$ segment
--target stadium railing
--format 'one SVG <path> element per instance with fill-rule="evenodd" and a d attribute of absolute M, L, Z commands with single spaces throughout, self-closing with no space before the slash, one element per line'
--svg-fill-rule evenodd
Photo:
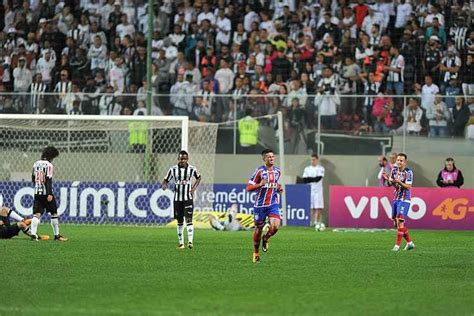
<path fill-rule="evenodd" d="M 191 121 L 212 122 L 219 122 L 216 149 L 216 153 L 240 154 L 245 153 L 259 153 L 263 147 L 279 148 L 276 112 L 283 111 L 283 126 L 284 150 L 286 154 L 305 154 L 315 152 L 320 154 L 361 155 L 385 154 L 394 148 L 404 151 L 434 152 L 458 153 L 466 155 L 474 155 L 473 142 L 474 117 L 471 116 L 462 134 L 456 136 L 452 122 L 452 109 L 457 99 L 465 96 L 442 96 L 443 102 L 447 105 L 449 116 L 446 120 L 446 126 L 440 126 L 444 136 L 436 136 L 431 133 L 429 120 L 426 115 L 427 110 L 422 107 L 422 97 L 418 95 L 389 96 L 336 94 L 338 95 L 307 95 L 303 93 L 291 91 L 287 94 L 268 95 L 264 94 L 246 95 L 230 94 L 226 95 L 194 93 L 183 91 L 177 94 L 152 94 L 151 115 L 188 115 Z M 59 107 L 66 114 L 72 111 L 75 103 L 85 113 L 97 114 L 101 111 L 105 113 L 123 114 L 123 108 L 128 107 L 134 109 L 139 103 L 146 104 L 146 94 L 112 94 L 73 92 L 63 94 L 49 93 L 0 93 L 0 113 L 57 113 Z M 246 109 L 251 109 L 251 116 L 259 118 L 258 143 L 249 150 L 242 150 L 239 141 L 239 120 L 246 116 Z M 417 103 L 422 113 L 420 122 L 411 122 L 415 117 L 412 103 Z M 321 114 L 333 114 L 335 109 L 336 115 L 325 116 Z M 146 113 L 146 108 L 138 111 Z"/>

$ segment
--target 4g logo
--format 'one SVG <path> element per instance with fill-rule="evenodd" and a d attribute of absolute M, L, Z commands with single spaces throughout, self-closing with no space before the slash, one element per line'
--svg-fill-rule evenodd
<path fill-rule="evenodd" d="M 469 200 L 465 198 L 451 199 L 453 198 L 448 198 L 444 200 L 434 209 L 432 214 L 435 216 L 440 216 L 444 220 L 455 220 L 455 221 L 464 219 L 468 212 L 474 213 L 474 206 L 469 206 Z"/>

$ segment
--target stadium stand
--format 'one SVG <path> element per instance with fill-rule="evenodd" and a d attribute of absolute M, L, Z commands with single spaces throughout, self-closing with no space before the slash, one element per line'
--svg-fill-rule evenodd
<path fill-rule="evenodd" d="M 422 126 L 415 134 L 425 134 L 441 130 L 452 136 L 463 136 L 465 127 L 474 111 L 474 34 L 472 14 L 474 9 L 469 1 L 349 1 L 343 0 L 199 1 L 178 1 L 165 0 L 154 2 L 155 19 L 152 44 L 153 72 L 151 84 L 156 95 L 153 99 L 153 114 L 188 115 L 195 120 L 219 122 L 242 118 L 247 108 L 251 108 L 256 116 L 283 110 L 289 125 L 316 128 L 315 112 L 320 111 L 322 127 L 360 133 L 370 132 L 399 133 L 404 122 Z M 56 113 L 117 115 L 127 113 L 143 114 L 146 95 L 146 45 L 148 1 L 138 0 L 25 1 L 4 0 L 0 8 L 3 17 L 0 21 L 0 93 L 1 113 Z M 419 102 L 404 102 L 403 95 L 413 95 Z M 421 119 L 416 115 L 420 108 L 423 112 Z"/>

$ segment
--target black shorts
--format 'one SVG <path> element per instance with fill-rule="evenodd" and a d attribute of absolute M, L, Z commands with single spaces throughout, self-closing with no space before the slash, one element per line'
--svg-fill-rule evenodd
<path fill-rule="evenodd" d="M 57 207 L 56 200 L 54 196 L 53 197 L 52 201 L 50 202 L 47 201 L 47 195 L 34 195 L 33 214 L 39 213 L 42 215 L 45 211 L 53 215 L 57 214 Z"/>
<path fill-rule="evenodd" d="M 194 207 L 193 206 L 193 200 L 188 200 L 186 201 L 175 201 L 173 202 L 174 210 L 174 218 L 179 222 L 183 222 L 183 218 L 185 217 L 188 221 L 192 221 L 193 211 Z"/>
<path fill-rule="evenodd" d="M 0 239 L 9 239 L 15 236 L 17 236 L 21 229 L 15 224 L 11 225 L 0 226 Z"/>

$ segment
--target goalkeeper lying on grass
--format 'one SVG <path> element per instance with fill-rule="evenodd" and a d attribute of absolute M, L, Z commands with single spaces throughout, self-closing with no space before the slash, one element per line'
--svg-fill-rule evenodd
<path fill-rule="evenodd" d="M 17 213 L 9 208 L 4 206 L 2 206 L 0 210 L 0 239 L 10 239 L 15 236 L 17 236 L 20 231 L 24 231 L 22 232 L 30 237 L 31 237 L 30 229 L 29 226 L 32 220 L 28 219 L 25 219 Z M 10 222 L 10 218 L 18 222 L 12 224 Z"/>
<path fill-rule="evenodd" d="M 237 217 L 237 211 L 238 207 L 237 204 L 234 204 L 226 211 L 224 220 L 219 220 L 218 217 L 212 214 L 209 214 L 209 222 L 211 226 L 214 230 L 223 231 L 232 231 L 249 230 L 252 228 L 247 228 L 242 225 Z"/>

